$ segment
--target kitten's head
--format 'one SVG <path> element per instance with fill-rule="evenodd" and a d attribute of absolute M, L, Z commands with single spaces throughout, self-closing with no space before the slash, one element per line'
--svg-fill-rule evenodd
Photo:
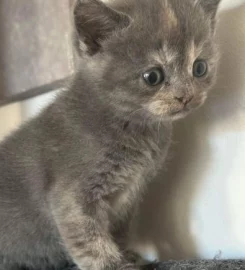
<path fill-rule="evenodd" d="M 74 11 L 74 18 L 77 40 L 76 38 L 77 49 L 81 57 L 90 56 L 86 67 L 88 79 L 99 86 L 98 95 L 105 101 L 114 106 L 123 113 L 140 115 L 152 119 L 172 120 L 181 118 L 204 103 L 208 92 L 215 79 L 217 62 L 217 54 L 214 42 L 215 20 L 217 10 L 220 0 L 112 0 L 104 3 L 99 0 L 77 0 Z"/>

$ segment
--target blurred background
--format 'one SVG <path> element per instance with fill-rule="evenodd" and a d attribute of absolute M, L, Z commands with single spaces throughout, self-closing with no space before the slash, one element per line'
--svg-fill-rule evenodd
<path fill-rule="evenodd" d="M 245 258 L 245 112 L 245 0 L 223 0 L 220 8 L 217 41 L 221 50 L 221 60 L 217 82 L 206 104 L 201 110 L 182 121 L 175 123 L 174 141 L 169 162 L 150 189 L 143 204 L 141 213 L 135 225 L 135 236 L 132 240 L 133 246 L 149 259 L 175 259 L 191 257 L 216 258 Z M 74 58 L 70 40 L 71 21 L 70 14 L 71 0 L 0 0 L 0 140 L 17 128 L 20 124 L 34 116 L 44 107 L 51 102 L 58 91 L 65 87 L 67 79 L 74 72 Z"/>

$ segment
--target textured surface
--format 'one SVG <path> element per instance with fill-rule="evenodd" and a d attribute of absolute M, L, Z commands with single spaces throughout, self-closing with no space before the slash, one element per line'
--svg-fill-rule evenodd
<path fill-rule="evenodd" d="M 239 261 L 192 261 L 194 262 L 188 261 L 183 261 L 181 262 L 172 262 L 164 263 L 160 266 L 155 268 L 157 270 L 240 270 L 245 269 L 245 262 Z"/>
<path fill-rule="evenodd" d="M 195 261 L 170 261 L 165 263 L 161 263 L 157 265 L 151 265 L 147 266 L 142 270 L 244 270 L 245 268 L 245 262 L 243 261 L 231 261 L 233 260 L 227 261 L 216 261 L 218 260 L 208 261 L 197 260 Z M 75 267 L 70 267 L 72 268 L 63 269 L 66 270 L 79 270 Z"/>
<path fill-rule="evenodd" d="M 69 76 L 73 70 L 73 60 L 69 34 L 70 32 L 70 0 L 57 1 L 55 0 L 27 0 L 23 1 L 13 0 L 0 0 L 0 37 L 1 41 L 0 46 L 0 100 L 4 98 L 10 98 L 14 95 L 22 93 L 31 89 L 46 85 Z"/>

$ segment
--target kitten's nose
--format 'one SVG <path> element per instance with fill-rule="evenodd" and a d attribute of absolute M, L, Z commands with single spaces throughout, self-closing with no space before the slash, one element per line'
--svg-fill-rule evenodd
<path fill-rule="evenodd" d="M 183 105 L 187 105 L 190 101 L 191 103 L 191 101 L 193 98 L 192 94 L 190 97 L 189 95 L 187 96 L 175 97 L 175 99 L 179 101 L 179 102 L 185 104 Z"/>

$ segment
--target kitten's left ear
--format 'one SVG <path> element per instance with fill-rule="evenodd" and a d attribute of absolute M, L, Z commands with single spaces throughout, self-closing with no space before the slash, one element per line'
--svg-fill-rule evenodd
<path fill-rule="evenodd" d="M 75 45 L 77 50 L 79 54 L 84 53 L 84 51 L 90 55 L 96 54 L 98 52 L 103 49 L 103 41 L 111 37 L 112 33 L 116 31 L 124 28 L 129 25 L 130 21 L 128 16 L 117 11 L 111 8 L 104 3 L 100 0 L 76 0 L 73 13 L 74 13 L 75 38 Z"/>

